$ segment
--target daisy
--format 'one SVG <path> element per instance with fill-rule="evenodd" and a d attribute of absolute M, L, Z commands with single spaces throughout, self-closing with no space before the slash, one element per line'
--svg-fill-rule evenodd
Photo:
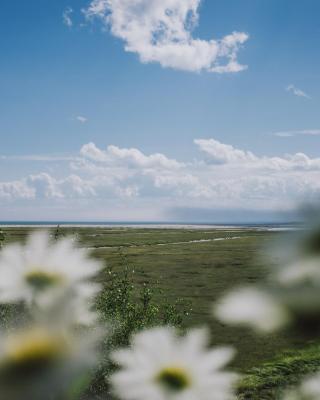
<path fill-rule="evenodd" d="M 63 239 L 59 241 L 51 243 L 49 234 L 44 232 L 37 232 L 30 235 L 25 245 L 15 244 L 6 246 L 0 253 L 0 302 L 5 303 L 11 303 L 23 301 L 29 304 L 36 302 L 40 299 L 45 303 L 53 293 L 60 293 L 64 290 L 72 290 L 74 295 L 83 296 L 86 298 L 86 292 L 92 294 L 99 288 L 89 282 L 94 277 L 101 268 L 101 264 L 97 261 L 90 259 L 86 251 L 82 249 L 76 249 L 71 239 Z"/>
<path fill-rule="evenodd" d="M 288 313 L 285 307 L 268 293 L 255 288 L 243 288 L 234 291 L 222 298 L 215 307 L 214 312 L 215 316 L 221 321 L 233 325 L 247 325 L 258 331 L 265 333 L 271 332 L 285 325 L 289 319 Z"/>
<path fill-rule="evenodd" d="M 309 377 L 304 380 L 300 386 L 300 387 L 296 388 L 293 390 L 288 391 L 283 398 L 283 400 L 318 400 L 320 397 L 320 373 L 317 373 L 317 374 Z"/>
<path fill-rule="evenodd" d="M 36 304 L 38 306 L 32 308 L 32 315 L 35 321 L 49 323 L 51 321 L 55 321 L 55 323 L 65 327 L 70 327 L 76 325 L 84 327 L 91 327 L 98 324 L 98 315 L 96 311 L 95 312 L 94 301 L 100 286 L 94 285 L 84 286 L 82 287 L 78 285 L 76 292 L 73 287 L 67 288 L 51 293 L 47 296 L 40 296 Z"/>
<path fill-rule="evenodd" d="M 208 339 L 207 330 L 193 330 L 183 337 L 179 337 L 172 328 L 155 328 L 137 334 L 132 338 L 131 348 L 115 351 L 112 355 L 113 361 L 122 368 L 111 376 L 111 384 L 116 395 L 125 400 L 224 400 L 233 398 L 233 387 L 237 379 L 237 374 L 221 370 L 232 358 L 234 353 L 231 348 L 219 348 L 207 351 Z"/>
<path fill-rule="evenodd" d="M 291 314 L 294 323 L 297 329 L 304 331 L 308 335 L 314 335 L 316 331 L 320 326 L 320 257 L 307 257 L 301 259 L 294 263 L 280 268 L 273 276 L 274 293 Z"/>
<path fill-rule="evenodd" d="M 281 285 L 285 287 L 296 286 L 306 284 L 308 284 L 310 288 L 315 287 L 318 289 L 320 285 L 320 258 L 309 258 L 295 263 L 279 269 L 275 275 L 275 281 Z"/>
<path fill-rule="evenodd" d="M 63 396 L 73 382 L 95 365 L 96 361 L 96 348 L 99 338 L 94 332 L 87 333 L 85 338 L 58 326 L 42 324 L 38 324 L 21 328 L 9 334 L 0 334 L 0 399 L 18 400 L 22 399 L 31 400 L 41 400 L 48 397 L 59 398 Z"/>

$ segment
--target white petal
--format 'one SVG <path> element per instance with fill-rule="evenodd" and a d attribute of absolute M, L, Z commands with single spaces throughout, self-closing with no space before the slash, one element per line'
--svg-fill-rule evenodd
<path fill-rule="evenodd" d="M 270 296 L 268 294 L 253 288 L 245 288 L 233 292 L 222 299 L 215 309 L 215 316 L 223 322 L 231 324 L 241 324 L 248 325 L 262 332 L 271 332 L 281 327 L 287 323 L 289 318 L 285 309 Z"/>

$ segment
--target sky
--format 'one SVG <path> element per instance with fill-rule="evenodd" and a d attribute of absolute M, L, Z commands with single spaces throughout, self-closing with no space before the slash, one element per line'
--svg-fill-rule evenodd
<path fill-rule="evenodd" d="M 314 0 L 241 0 L 30 0 L 26 2 L 3 2 L 0 15 L 0 139 L 0 220 L 165 221 L 194 222 L 254 222 L 290 218 L 296 207 L 305 202 L 318 201 L 320 190 L 320 123 L 318 116 L 320 85 L 319 22 L 320 3 Z"/>

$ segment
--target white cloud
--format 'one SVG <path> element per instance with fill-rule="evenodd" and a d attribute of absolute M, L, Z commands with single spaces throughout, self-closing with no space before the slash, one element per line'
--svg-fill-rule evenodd
<path fill-rule="evenodd" d="M 63 21 L 64 24 L 70 28 L 73 26 L 73 22 L 71 18 L 72 12 L 73 14 L 73 9 L 71 7 L 67 7 L 64 11 L 62 15 Z"/>
<path fill-rule="evenodd" d="M 298 130 L 284 131 L 274 132 L 273 134 L 274 136 L 283 137 L 292 137 L 301 135 L 312 136 L 319 136 L 320 134 L 320 129 L 310 129 L 308 130 Z"/>
<path fill-rule="evenodd" d="M 184 165 L 183 164 L 168 158 L 162 154 L 158 153 L 147 156 L 137 149 L 133 148 L 128 149 L 124 148 L 120 148 L 112 145 L 108 146 L 106 151 L 97 148 L 94 143 L 90 143 L 83 146 L 80 151 L 81 155 L 92 160 L 112 164 L 123 165 L 129 167 L 160 168 L 178 168 Z"/>
<path fill-rule="evenodd" d="M 99 149 L 94 143 L 91 142 L 87 144 L 83 145 L 80 151 L 80 154 L 85 157 L 91 159 L 95 161 L 106 161 L 106 156 L 105 152 Z"/>
<path fill-rule="evenodd" d="M 259 210 L 290 209 L 295 207 L 298 201 L 318 199 L 320 194 L 320 158 L 312 158 L 303 153 L 290 154 L 282 156 L 259 156 L 249 151 L 242 150 L 214 139 L 196 139 L 195 143 L 204 157 L 187 162 L 177 161 L 159 153 L 147 155 L 137 149 L 128 149 L 110 145 L 105 149 L 101 149 L 91 142 L 81 147 L 80 154 L 74 157 L 64 170 L 54 164 L 49 172 L 41 172 L 8 182 L 0 182 L 0 197 L 2 206 L 20 200 L 26 208 L 29 204 L 50 204 L 49 209 L 63 205 L 67 211 L 74 212 L 74 206 L 82 201 L 82 212 L 87 216 L 105 213 L 105 218 L 113 218 L 123 212 L 122 220 L 130 218 L 134 215 L 143 215 L 143 209 L 148 210 L 148 215 L 165 215 L 166 210 L 183 208 L 212 209 L 222 208 Z M 43 160 L 43 169 L 47 163 Z"/>
<path fill-rule="evenodd" d="M 230 145 L 225 144 L 213 139 L 195 139 L 195 144 L 199 146 L 200 150 L 206 153 L 207 157 L 207 162 L 217 164 L 240 165 L 243 169 L 243 167 L 260 169 L 263 168 L 267 170 L 271 169 L 278 170 L 309 170 L 313 169 L 317 170 L 320 169 L 320 158 L 310 158 L 303 153 L 288 154 L 282 157 L 269 157 L 263 156 L 259 157 L 249 151 L 237 149 Z"/>
<path fill-rule="evenodd" d="M 181 70 L 198 72 L 203 70 L 217 73 L 238 72 L 248 68 L 238 62 L 237 57 L 239 49 L 248 40 L 248 35 L 243 32 L 234 32 L 218 40 L 204 40 L 192 37 L 192 32 L 198 21 L 199 17 L 198 11 L 201 0 L 92 0 L 90 6 L 83 11 L 88 19 L 96 17 L 102 20 L 104 24 L 110 28 L 112 35 L 125 41 L 125 51 L 137 53 L 142 63 L 159 62 L 162 66 Z"/>
<path fill-rule="evenodd" d="M 58 199 L 69 198 L 96 197 L 95 186 L 95 182 L 91 179 L 89 181 L 74 174 L 71 174 L 61 179 L 56 178 L 47 173 L 43 172 L 37 175 L 31 175 L 24 180 L 28 186 L 30 186 L 35 192 L 35 196 L 39 198 L 53 198 Z"/>
<path fill-rule="evenodd" d="M 291 84 L 285 89 L 289 92 L 295 95 L 295 96 L 302 97 L 309 99 L 311 99 L 311 97 L 303 91 L 295 86 L 296 85 Z"/>
<path fill-rule="evenodd" d="M 78 116 L 76 117 L 77 121 L 78 121 L 83 124 L 87 122 L 88 120 L 86 117 L 82 116 Z"/>
<path fill-rule="evenodd" d="M 16 199 L 33 199 L 35 196 L 35 192 L 34 188 L 28 186 L 24 180 L 18 181 L 20 180 L 15 180 L 17 181 L 5 182 L 0 182 L 0 200 L 3 199 L 7 200 Z"/>
<path fill-rule="evenodd" d="M 209 156 L 209 160 L 214 163 L 221 164 L 232 162 L 249 162 L 258 160 L 253 153 L 237 149 L 230 145 L 224 144 L 216 140 L 212 139 L 195 139 L 194 143 L 199 146 L 200 150 L 204 152 Z"/>

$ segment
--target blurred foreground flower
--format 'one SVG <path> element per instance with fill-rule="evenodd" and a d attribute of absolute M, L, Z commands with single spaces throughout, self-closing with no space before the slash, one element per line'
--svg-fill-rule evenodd
<path fill-rule="evenodd" d="M 14 332 L 0 336 L 0 399 L 21 400 L 35 400 L 47 398 L 53 399 L 66 394 L 72 384 L 86 373 L 95 365 L 96 357 L 96 346 L 101 335 L 96 331 L 87 332 L 83 336 L 62 328 L 51 325 L 35 325 L 21 328 Z"/>
<path fill-rule="evenodd" d="M 316 337 L 320 331 L 320 241 L 319 226 L 314 229 L 306 229 L 297 233 L 294 241 L 287 244 L 287 251 L 282 241 L 281 253 L 287 255 L 280 257 L 280 263 L 271 268 L 268 281 L 265 286 L 239 289 L 227 294 L 215 307 L 214 313 L 217 318 L 224 322 L 235 325 L 247 325 L 259 331 L 268 333 L 291 324 L 291 334 L 302 334 L 308 337 Z M 276 256 L 280 253 L 275 249 Z M 300 243 L 298 239 L 300 235 Z"/>
<path fill-rule="evenodd" d="M 225 400 L 233 398 L 233 388 L 237 380 L 237 374 L 221 370 L 232 358 L 234 353 L 231 348 L 219 348 L 207 351 L 208 337 L 206 330 L 195 330 L 190 332 L 184 337 L 179 337 L 172 328 L 155 328 L 138 334 L 133 337 L 131 348 L 115 351 L 112 356 L 114 362 L 123 368 L 111 376 L 111 383 L 116 395 L 125 400 L 165 400 L 169 399 L 176 400 Z"/>
<path fill-rule="evenodd" d="M 260 332 L 270 332 L 283 326 L 289 321 L 289 315 L 285 308 L 270 295 L 269 294 L 254 288 L 242 288 L 227 295 L 218 303 L 215 309 L 215 314 L 218 319 L 226 323 L 236 325 L 248 325 Z"/>
<path fill-rule="evenodd" d="M 74 247 L 72 240 L 68 239 L 51 242 L 48 234 L 43 232 L 31 234 L 25 245 L 16 244 L 5 247 L 0 254 L 0 303 L 25 303 L 28 307 L 22 318 L 23 322 L 28 320 L 28 324 L 15 320 L 12 326 L 7 327 L 7 333 L 0 331 L 0 400 L 35 400 L 68 398 L 69 391 L 83 381 L 87 381 L 98 360 L 96 350 L 102 339 L 102 330 L 95 325 L 98 316 L 92 310 L 92 303 L 99 289 L 92 281 L 101 267 L 100 263 L 89 258 L 85 251 Z M 91 325 L 89 328 L 81 325 Z"/>
<path fill-rule="evenodd" d="M 320 398 L 320 373 L 317 373 L 317 374 L 306 379 L 305 379 L 299 387 L 287 392 L 283 398 L 283 400 L 319 400 Z"/>
<path fill-rule="evenodd" d="M 90 281 L 97 273 L 101 268 L 101 264 L 97 261 L 90 259 L 86 251 L 82 249 L 75 248 L 72 239 L 64 239 L 50 244 L 50 238 L 48 234 L 44 232 L 38 232 L 32 234 L 25 245 L 15 244 L 9 245 L 2 250 L 0 254 L 0 302 L 5 303 L 11 303 L 23 301 L 30 305 L 44 306 L 49 305 L 54 302 L 57 296 L 64 296 L 66 291 L 77 297 L 88 301 L 93 298 L 99 287 Z"/>

